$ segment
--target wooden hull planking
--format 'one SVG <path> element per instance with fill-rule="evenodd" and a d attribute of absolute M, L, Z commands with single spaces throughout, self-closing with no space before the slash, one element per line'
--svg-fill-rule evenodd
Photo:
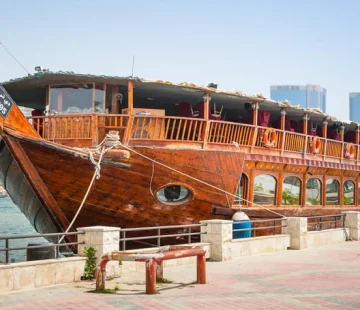
<path fill-rule="evenodd" d="M 75 227 L 98 225 L 103 225 L 125 227 L 137 227 L 197 223 L 201 220 L 226 217 L 210 214 L 214 205 L 230 208 L 233 200 L 232 196 L 216 190 L 193 179 L 153 163 L 136 154 L 132 154 L 128 162 L 129 168 L 116 166 L 116 162 L 111 163 L 103 162 L 101 170 L 101 178 L 96 181 L 80 215 L 75 223 Z M 94 172 L 94 165 L 87 159 L 62 151 L 61 147 L 50 147 L 45 141 L 24 140 L 8 135 L 3 137 L 16 153 L 21 153 L 19 149 L 12 147 L 18 144 L 32 164 L 27 167 L 23 166 L 24 170 L 34 168 L 48 192 L 48 196 L 52 197 L 59 209 L 52 208 L 51 212 L 55 212 L 57 222 L 61 222 L 62 230 L 67 228 L 66 222 L 60 220 L 63 214 L 69 222 L 73 218 L 84 196 Z M 136 148 L 136 151 L 184 173 L 233 194 L 241 176 L 244 154 L 228 152 L 145 148 Z M 182 205 L 172 205 L 161 203 L 154 197 L 156 190 L 170 183 L 184 184 L 194 192 L 193 199 Z"/>

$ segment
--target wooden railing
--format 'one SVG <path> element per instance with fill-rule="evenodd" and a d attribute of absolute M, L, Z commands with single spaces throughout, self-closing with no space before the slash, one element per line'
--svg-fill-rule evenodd
<path fill-rule="evenodd" d="M 317 156 L 321 156 L 323 157 L 325 155 L 326 143 L 327 140 L 324 138 L 320 138 L 319 136 L 320 144 L 320 148 L 318 153 Z M 306 153 L 309 154 L 314 154 L 312 147 L 313 147 L 313 142 L 314 136 L 307 136 L 307 148 Z"/>
<path fill-rule="evenodd" d="M 232 144 L 235 142 L 240 145 L 251 145 L 251 142 L 255 133 L 256 127 L 248 125 L 228 122 L 210 121 L 208 141 L 210 143 Z"/>
<path fill-rule="evenodd" d="M 264 148 L 264 135 L 266 128 L 246 124 L 209 120 L 208 125 L 204 119 L 161 116 L 162 117 L 148 116 L 138 116 L 102 114 L 69 114 L 67 115 L 40 116 L 30 117 L 29 120 L 42 138 L 64 144 L 81 145 L 95 145 L 102 141 L 107 133 L 111 130 L 119 131 L 121 141 L 124 142 L 124 137 L 127 136 L 126 142 L 130 140 L 182 141 L 187 142 L 196 142 L 213 144 L 234 145 Z M 276 141 L 272 149 L 283 152 L 303 153 L 315 155 L 312 149 L 313 143 L 313 137 L 302 134 L 275 129 L 276 135 Z M 324 138 L 320 138 L 320 149 L 316 156 L 323 158 L 331 158 L 344 159 L 346 142 L 337 141 Z M 359 161 L 359 146 L 355 144 L 355 155 L 353 161 Z M 206 138 L 206 128 L 208 128 L 207 141 Z M 132 123 L 128 122 L 132 119 Z"/>
<path fill-rule="evenodd" d="M 103 115 L 95 115 L 95 116 L 97 120 L 98 139 L 96 139 L 100 142 L 104 139 L 106 135 L 110 130 L 117 131 L 119 132 L 120 139 L 123 143 L 124 139 L 126 130 L 128 126 L 129 119 L 129 115 L 128 115 L 107 114 Z"/>
<path fill-rule="evenodd" d="M 74 114 L 70 115 L 65 115 L 47 116 L 49 117 L 41 116 L 36 116 L 28 119 L 32 120 L 31 121 L 34 127 L 41 137 L 47 140 L 53 141 L 66 140 L 91 140 L 92 138 L 93 119 L 92 115 L 87 115 Z"/>
<path fill-rule="evenodd" d="M 284 151 L 294 152 L 298 152 L 302 153 L 305 152 L 305 151 L 307 136 L 303 134 L 301 134 L 290 132 L 285 132 Z"/>
<path fill-rule="evenodd" d="M 135 116 L 131 132 L 131 139 L 139 139 L 162 140 L 197 142 L 204 142 L 205 130 L 206 121 L 204 120 L 189 118 L 165 117 L 139 116 Z"/>
<path fill-rule="evenodd" d="M 343 142 L 339 141 L 331 140 L 327 139 L 326 142 L 326 156 L 330 157 L 341 158 L 343 157 Z"/>
<path fill-rule="evenodd" d="M 264 138 L 265 132 L 267 128 L 265 127 L 258 127 L 256 141 L 255 146 L 258 147 L 264 147 Z M 283 131 L 276 129 L 274 129 L 276 133 L 276 141 L 274 145 L 273 149 L 280 150 L 282 149 L 282 144 L 284 135 Z"/>

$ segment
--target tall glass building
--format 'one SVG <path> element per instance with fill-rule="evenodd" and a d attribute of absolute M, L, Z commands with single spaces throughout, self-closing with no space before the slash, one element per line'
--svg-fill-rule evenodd
<path fill-rule="evenodd" d="M 298 105 L 305 108 L 317 108 L 326 113 L 326 90 L 318 85 L 308 84 L 306 85 L 279 85 L 270 87 L 270 95 L 271 99 L 278 101 L 283 101 L 287 100 L 290 104 L 294 105 Z"/>
<path fill-rule="evenodd" d="M 360 122 L 360 93 L 351 93 L 349 94 L 350 116 L 350 120 L 353 121 Z"/>

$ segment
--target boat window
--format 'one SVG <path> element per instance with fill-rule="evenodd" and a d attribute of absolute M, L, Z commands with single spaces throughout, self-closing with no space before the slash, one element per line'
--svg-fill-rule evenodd
<path fill-rule="evenodd" d="M 276 180 L 273 176 L 264 174 L 256 177 L 254 181 L 254 204 L 274 205 L 275 203 L 276 191 L 276 185 L 277 181 Z"/>
<path fill-rule="evenodd" d="M 246 199 L 246 194 L 248 183 L 248 179 L 246 175 L 244 174 L 242 174 L 240 181 L 237 186 L 235 196 L 236 194 L 236 196 L 233 203 L 235 205 L 246 205 L 246 202 L 242 199 Z"/>
<path fill-rule="evenodd" d="M 56 85 L 50 85 L 50 111 L 58 113 L 88 113 L 97 112 L 99 113 L 104 112 L 105 107 L 105 92 L 103 84 L 96 84 L 95 87 L 93 83 L 82 83 L 80 84 Z"/>
<path fill-rule="evenodd" d="M 306 187 L 306 205 L 321 205 L 321 182 L 319 179 L 315 178 L 311 178 L 307 180 Z"/>
<path fill-rule="evenodd" d="M 166 186 L 160 189 L 156 192 L 156 196 L 159 201 L 163 203 L 170 204 L 182 204 L 190 200 L 192 196 L 192 192 L 187 188 L 183 186 L 174 184 Z"/>
<path fill-rule="evenodd" d="M 301 182 L 299 178 L 294 176 L 290 176 L 286 178 L 285 178 L 283 182 L 282 195 L 282 204 L 285 205 L 300 205 L 300 194 Z"/>
<path fill-rule="evenodd" d="M 56 85 L 50 86 L 50 109 L 52 112 L 63 113 L 91 113 L 93 110 L 93 83 L 83 84 Z"/>
<path fill-rule="evenodd" d="M 344 205 L 354 205 L 355 197 L 355 187 L 354 182 L 350 180 L 346 180 L 344 183 L 344 187 L 343 202 Z"/>
<path fill-rule="evenodd" d="M 339 184 L 338 180 L 334 179 L 328 179 L 326 182 L 326 205 L 339 205 Z"/>
<path fill-rule="evenodd" d="M 104 85 L 102 84 L 97 84 L 96 83 L 94 93 L 95 91 L 94 98 L 95 102 L 94 103 L 94 107 L 95 113 L 103 113 L 105 110 L 105 94 Z"/>

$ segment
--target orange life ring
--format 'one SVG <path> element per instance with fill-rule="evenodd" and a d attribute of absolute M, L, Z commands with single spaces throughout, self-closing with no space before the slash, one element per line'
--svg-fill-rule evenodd
<path fill-rule="evenodd" d="M 275 147 L 276 141 L 277 140 L 277 136 L 276 131 L 272 128 L 267 128 L 263 136 L 263 142 L 265 147 L 267 148 L 271 148 Z"/>
<path fill-rule="evenodd" d="M 351 143 L 346 143 L 345 148 L 344 157 L 348 159 L 353 159 L 355 156 L 355 148 L 353 144 Z"/>
<path fill-rule="evenodd" d="M 321 141 L 319 137 L 318 136 L 314 136 L 312 139 L 311 146 L 312 153 L 315 155 L 319 154 L 321 146 Z"/>

